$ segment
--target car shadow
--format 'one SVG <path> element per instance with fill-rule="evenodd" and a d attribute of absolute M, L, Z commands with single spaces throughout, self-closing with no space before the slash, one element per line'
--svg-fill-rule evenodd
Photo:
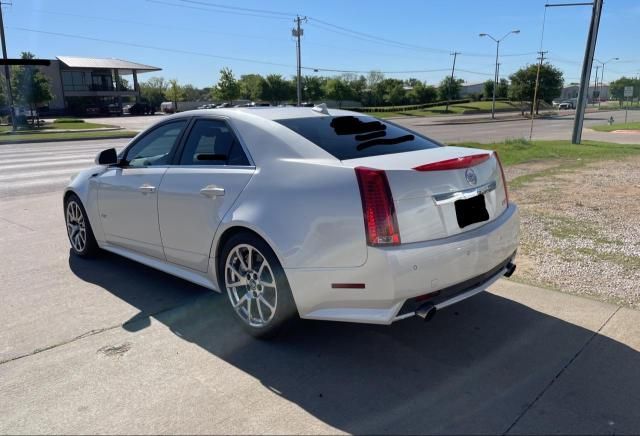
<path fill-rule="evenodd" d="M 300 321 L 273 341 L 260 341 L 247 336 L 238 325 L 224 296 L 114 255 L 107 254 L 91 262 L 70 255 L 70 269 L 81 279 L 99 286 L 139 309 L 139 313 L 122 326 L 129 331 L 138 331 L 149 325 L 151 316 L 166 325 L 177 336 L 196 345 L 259 380 L 266 387 L 332 427 L 350 433 L 565 433 L 637 433 L 640 427 L 640 353 L 622 343 L 491 293 L 484 293 L 442 311 L 429 323 L 413 318 L 387 326 L 326 322 Z"/>

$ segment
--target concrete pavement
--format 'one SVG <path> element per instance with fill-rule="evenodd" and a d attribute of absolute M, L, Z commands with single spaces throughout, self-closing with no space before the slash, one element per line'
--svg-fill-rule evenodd
<path fill-rule="evenodd" d="M 506 281 L 498 282 L 490 291 L 439 313 L 430 324 L 414 318 L 388 327 L 305 321 L 275 342 L 259 342 L 244 335 L 235 323 L 224 297 L 111 254 L 89 261 L 69 256 L 59 192 L 55 192 L 4 198 L 0 204 L 0 322 L 0 433 L 357 433 L 637 433 L 640 428 L 640 313 L 607 304 Z"/>

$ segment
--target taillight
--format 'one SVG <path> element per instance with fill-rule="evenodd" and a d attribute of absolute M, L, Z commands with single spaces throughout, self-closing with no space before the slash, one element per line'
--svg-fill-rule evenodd
<path fill-rule="evenodd" d="M 483 154 L 478 154 L 455 158 L 445 160 L 422 165 L 412 168 L 417 171 L 437 171 L 461 169 L 472 167 L 486 161 L 490 158 L 490 154 L 482 153 Z"/>
<path fill-rule="evenodd" d="M 400 244 L 400 238 L 393 200 L 386 173 L 382 170 L 374 169 L 363 167 L 357 167 L 355 170 L 360 190 L 363 209 L 367 241 L 369 245 L 396 245 Z"/>
<path fill-rule="evenodd" d="M 497 152 L 494 152 L 494 154 L 498 163 L 498 165 L 500 169 L 502 179 L 504 190 L 506 204 L 507 206 L 509 202 L 509 198 L 506 179 L 504 173 L 503 167 L 500 160 L 499 156 Z"/>

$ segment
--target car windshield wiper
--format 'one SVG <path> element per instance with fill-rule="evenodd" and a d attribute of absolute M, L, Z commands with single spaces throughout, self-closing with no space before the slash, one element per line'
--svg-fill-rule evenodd
<path fill-rule="evenodd" d="M 416 136 L 409 134 L 395 138 L 383 138 L 375 139 L 361 143 L 356 148 L 359 152 L 367 148 L 378 145 L 393 145 L 414 140 Z"/>

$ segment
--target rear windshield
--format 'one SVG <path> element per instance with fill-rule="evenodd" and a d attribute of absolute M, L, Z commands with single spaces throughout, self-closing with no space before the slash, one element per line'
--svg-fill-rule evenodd
<path fill-rule="evenodd" d="M 372 117 L 364 116 L 355 116 L 319 117 L 284 119 L 276 121 L 294 131 L 320 147 L 340 160 L 344 160 L 381 155 L 413 151 L 439 147 L 440 145 L 422 136 L 391 123 L 385 122 Z"/>

